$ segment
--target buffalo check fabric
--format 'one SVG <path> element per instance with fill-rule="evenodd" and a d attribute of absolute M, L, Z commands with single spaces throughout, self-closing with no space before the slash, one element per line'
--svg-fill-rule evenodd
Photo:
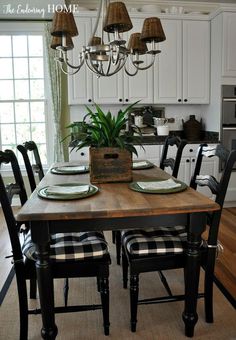
<path fill-rule="evenodd" d="M 93 232 L 87 232 L 65 233 L 57 233 L 51 235 L 50 250 L 50 258 L 52 261 L 63 262 L 69 261 L 88 260 L 101 258 L 108 254 L 108 250 L 107 243 L 102 232 L 95 231 Z M 28 232 L 25 238 L 24 243 L 22 247 L 22 251 L 25 256 L 31 260 L 36 260 L 35 246 L 31 239 L 31 234 L 32 233 Z"/>
<path fill-rule="evenodd" d="M 131 255 L 138 256 L 159 255 L 174 254 L 183 253 L 184 249 L 186 249 L 187 233 L 185 227 L 183 226 L 166 227 L 162 227 L 145 229 L 146 230 L 132 230 L 122 231 L 122 243 L 123 245 Z"/>

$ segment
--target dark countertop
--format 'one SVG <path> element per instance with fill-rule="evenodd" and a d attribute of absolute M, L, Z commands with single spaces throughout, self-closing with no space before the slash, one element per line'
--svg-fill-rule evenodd
<path fill-rule="evenodd" d="M 202 131 L 202 136 L 200 140 L 188 140 L 188 143 L 191 144 L 212 143 L 219 143 L 219 134 L 216 132 L 206 131 Z M 166 136 L 144 136 L 142 142 L 143 145 L 148 145 L 163 144 L 166 138 Z M 169 135 L 176 136 L 180 136 L 178 137 L 184 138 L 183 131 L 181 130 L 179 131 L 170 131 Z"/>
<path fill-rule="evenodd" d="M 206 131 L 202 131 L 201 136 L 202 134 L 202 136 L 200 140 L 188 140 L 188 144 L 196 144 L 207 143 L 211 143 L 216 144 L 214 143 L 219 143 L 219 136 L 218 132 Z M 151 145 L 164 144 L 164 142 L 166 138 L 166 136 L 144 136 L 142 142 L 143 145 Z M 170 131 L 169 135 L 176 136 L 180 136 L 178 137 L 184 138 L 183 131 L 181 130 L 179 131 Z M 73 146 L 73 144 L 74 143 L 70 142 L 69 146 Z"/>

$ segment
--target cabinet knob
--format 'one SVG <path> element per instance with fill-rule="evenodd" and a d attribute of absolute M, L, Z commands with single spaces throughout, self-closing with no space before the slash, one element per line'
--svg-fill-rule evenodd
<path fill-rule="evenodd" d="M 128 102 L 130 100 L 126 98 L 125 101 Z"/>
<path fill-rule="evenodd" d="M 80 152 L 82 153 L 79 155 L 84 156 L 85 155 L 84 152 Z"/>
<path fill-rule="evenodd" d="M 178 102 L 181 102 L 181 99 L 179 97 Z"/>
<path fill-rule="evenodd" d="M 122 102 L 122 100 L 123 99 L 119 98 L 119 102 Z"/>
<path fill-rule="evenodd" d="M 192 159 L 192 162 L 195 162 L 195 159 Z"/>
<path fill-rule="evenodd" d="M 193 149 L 190 149 L 189 152 L 193 152 Z"/>
<path fill-rule="evenodd" d="M 185 99 L 184 98 L 184 102 L 187 102 L 189 100 Z"/>
<path fill-rule="evenodd" d="M 88 102 L 92 102 L 92 100 L 90 99 L 88 99 Z"/>
<path fill-rule="evenodd" d="M 191 161 L 188 159 L 185 161 L 188 163 Z"/>

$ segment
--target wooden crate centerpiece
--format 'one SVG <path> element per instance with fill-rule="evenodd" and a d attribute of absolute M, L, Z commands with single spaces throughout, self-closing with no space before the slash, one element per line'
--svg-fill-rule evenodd
<path fill-rule="evenodd" d="M 132 181 L 132 154 L 127 150 L 116 147 L 104 147 L 98 148 L 94 147 L 90 147 L 90 179 L 92 183 L 120 182 L 128 182 Z"/>

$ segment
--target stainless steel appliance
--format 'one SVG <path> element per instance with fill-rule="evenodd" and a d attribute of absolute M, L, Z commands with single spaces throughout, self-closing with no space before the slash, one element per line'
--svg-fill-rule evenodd
<path fill-rule="evenodd" d="M 223 145 L 229 150 L 236 149 L 236 86 L 232 85 L 223 85 L 222 88 L 222 119 L 221 140 Z M 236 170 L 236 166 L 235 164 L 234 170 Z"/>

